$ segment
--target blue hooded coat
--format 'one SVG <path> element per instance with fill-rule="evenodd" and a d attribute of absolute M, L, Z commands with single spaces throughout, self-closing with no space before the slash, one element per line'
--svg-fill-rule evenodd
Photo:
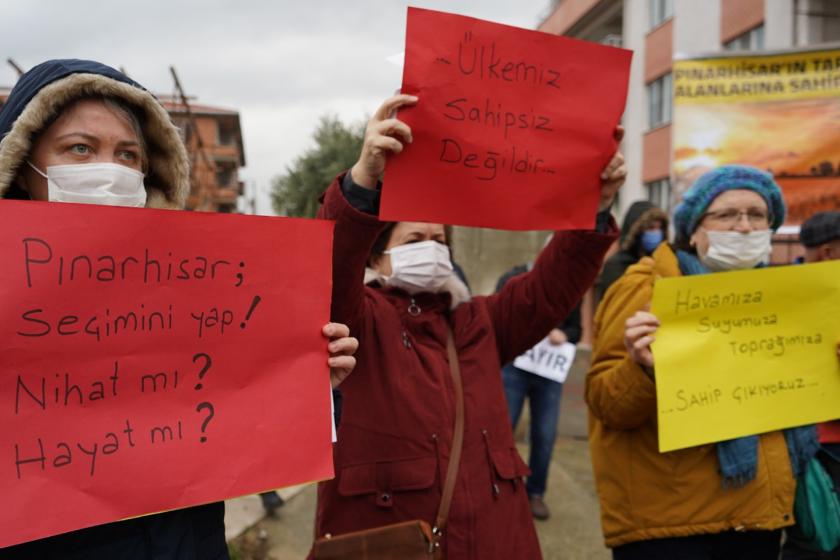
<path fill-rule="evenodd" d="M 189 165 L 186 151 L 177 131 L 161 104 L 138 84 L 116 70 L 96 62 L 80 60 L 52 60 L 36 66 L 20 78 L 0 112 L 0 198 L 29 198 L 15 182 L 19 168 L 26 161 L 34 137 L 48 126 L 67 104 L 83 96 L 104 95 L 122 99 L 143 115 L 143 127 L 149 155 L 149 168 L 146 176 L 147 206 L 159 208 L 182 208 L 189 189 Z M 0 549 L 0 558 L 7 560 L 215 560 L 228 558 L 224 532 L 224 504 L 220 502 L 101 525 L 15 546 Z M 43 504 L 44 515 L 49 515 L 50 502 L 46 499 Z"/>

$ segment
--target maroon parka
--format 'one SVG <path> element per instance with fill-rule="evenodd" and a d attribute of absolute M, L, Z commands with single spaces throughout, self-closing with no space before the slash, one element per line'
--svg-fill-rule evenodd
<path fill-rule="evenodd" d="M 449 458 L 454 425 L 454 391 L 446 351 L 447 325 L 452 325 L 463 378 L 465 406 L 465 430 L 462 456 L 447 526 L 442 541 L 446 559 L 525 560 L 542 557 L 522 479 L 529 471 L 515 448 L 499 368 L 535 344 L 575 307 L 598 273 L 605 252 L 618 235 L 614 223 L 609 234 L 586 231 L 558 232 L 538 259 L 532 271 L 510 280 L 499 294 L 474 298 L 450 311 L 450 294 L 419 294 L 413 297 L 398 289 L 363 285 L 364 269 L 372 246 L 385 223 L 352 207 L 342 194 L 339 176 L 326 193 L 320 217 L 336 220 L 334 254 L 332 320 L 347 324 L 360 343 L 355 370 L 341 386 L 343 397 L 342 412 L 334 458 L 336 477 L 320 485 L 316 518 L 316 536 L 338 534 L 414 519 L 434 523 Z"/>

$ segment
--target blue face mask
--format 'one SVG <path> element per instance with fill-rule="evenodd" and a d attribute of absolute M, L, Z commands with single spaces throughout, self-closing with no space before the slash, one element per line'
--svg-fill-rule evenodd
<path fill-rule="evenodd" d="M 641 246 L 646 254 L 652 254 L 655 249 L 661 244 L 664 239 L 664 235 L 661 229 L 649 230 L 642 233 L 641 240 Z"/>

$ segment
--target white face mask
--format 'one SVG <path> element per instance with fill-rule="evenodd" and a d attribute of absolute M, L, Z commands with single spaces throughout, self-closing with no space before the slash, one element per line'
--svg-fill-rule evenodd
<path fill-rule="evenodd" d="M 400 288 L 412 294 L 422 292 L 438 292 L 453 272 L 449 248 L 444 244 L 434 241 L 426 241 L 406 244 L 395 247 L 384 253 L 390 255 L 392 275 L 384 278 L 386 285 Z"/>
<path fill-rule="evenodd" d="M 120 164 L 107 163 L 74 164 L 66 165 L 48 166 L 46 175 L 27 160 L 28 165 L 48 181 L 48 200 L 56 202 L 66 202 L 133 207 L 144 207 L 146 202 L 146 191 L 144 185 L 144 174 Z"/>
<path fill-rule="evenodd" d="M 771 250 L 771 229 L 742 233 L 734 231 L 705 231 L 709 241 L 709 246 L 705 255 L 699 254 L 699 259 L 710 271 L 721 271 L 751 269 L 762 263 L 767 264 Z"/>

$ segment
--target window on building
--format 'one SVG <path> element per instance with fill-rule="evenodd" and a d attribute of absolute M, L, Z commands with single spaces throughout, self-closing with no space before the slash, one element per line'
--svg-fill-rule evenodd
<path fill-rule="evenodd" d="M 672 79 L 670 72 L 649 83 L 647 87 L 648 97 L 648 128 L 654 128 L 670 122 L 672 115 Z"/>
<path fill-rule="evenodd" d="M 216 182 L 219 187 L 230 187 L 234 177 L 234 169 L 232 166 L 218 162 L 216 162 Z"/>
<path fill-rule="evenodd" d="M 649 27 L 652 29 L 673 16 L 673 0 L 649 0 Z"/>
<path fill-rule="evenodd" d="M 752 51 L 764 49 L 764 26 L 762 24 L 732 39 L 724 44 L 724 49 L 732 51 Z"/>
<path fill-rule="evenodd" d="M 836 0 L 810 0 L 806 3 L 802 3 L 799 10 L 794 15 L 794 46 L 836 42 L 840 40 L 840 3 Z"/>
<path fill-rule="evenodd" d="M 233 145 L 236 139 L 235 130 L 227 124 L 217 120 L 217 133 L 218 145 L 225 146 Z"/>
<path fill-rule="evenodd" d="M 840 3 L 835 0 L 823 0 L 815 5 L 812 4 L 811 11 L 817 12 L 821 20 L 819 42 L 824 43 L 840 41 Z"/>
<path fill-rule="evenodd" d="M 648 190 L 648 200 L 653 204 L 662 209 L 667 213 L 670 213 L 671 201 L 671 187 L 669 177 L 645 184 Z"/>

